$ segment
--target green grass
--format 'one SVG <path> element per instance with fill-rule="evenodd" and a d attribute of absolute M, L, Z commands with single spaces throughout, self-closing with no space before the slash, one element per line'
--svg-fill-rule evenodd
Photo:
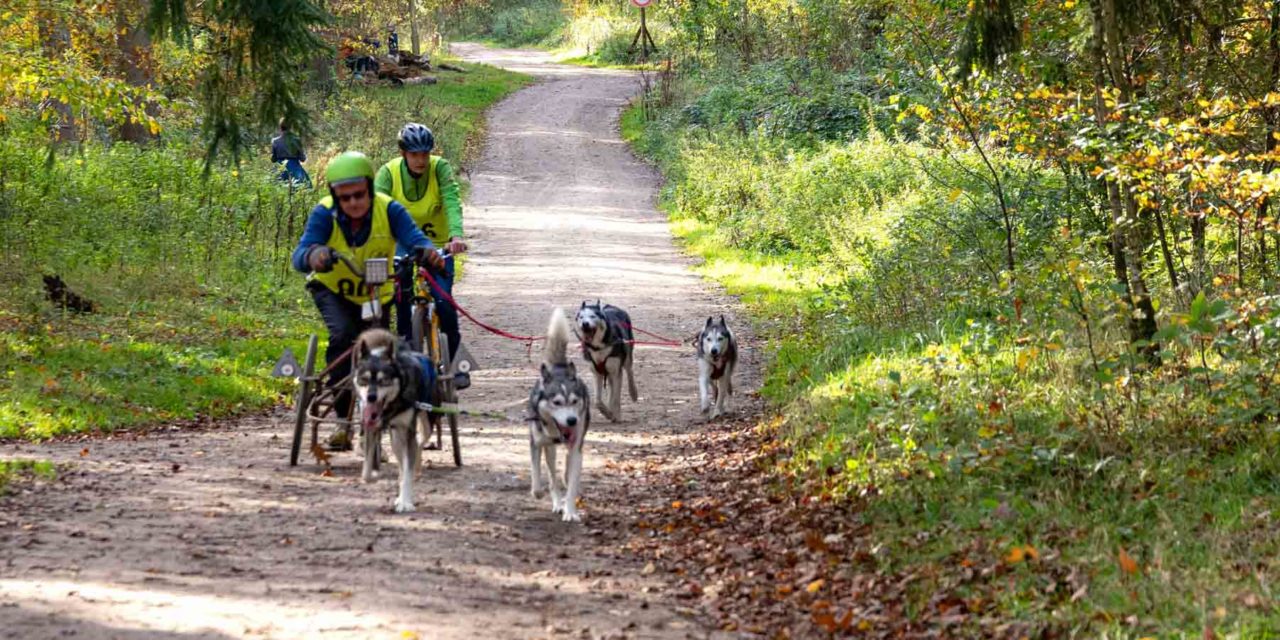
<path fill-rule="evenodd" d="M 663 203 L 687 251 L 704 259 L 699 271 L 745 301 L 771 356 L 762 393 L 779 416 L 765 424 L 785 446 L 771 473 L 792 492 L 861 504 L 862 518 L 872 525 L 863 548 L 877 549 L 881 572 L 916 575 L 907 609 L 920 610 L 940 590 L 987 602 L 984 615 L 1050 626 L 1089 638 L 1198 637 L 1207 623 L 1223 638 L 1280 637 L 1276 584 L 1280 577 L 1280 429 L 1273 421 L 1235 423 L 1171 370 L 1099 391 L 1079 378 L 1087 356 L 1079 344 L 1057 333 L 1015 330 L 995 319 L 944 313 L 928 324 L 859 322 L 862 308 L 844 306 L 828 285 L 853 276 L 798 251 L 766 251 L 729 245 L 723 228 L 679 207 L 686 180 L 705 193 L 716 191 L 716 175 L 688 175 L 694 166 L 681 164 L 681 135 L 647 122 L 633 106 L 622 117 L 623 138 L 661 163 L 672 182 Z M 1038 558 L 1018 558 L 1014 551 L 1030 545 Z M 1110 424 L 1101 417 L 1101 400 L 1115 414 Z M 1121 551 L 1136 564 L 1123 569 Z M 959 579 L 972 566 L 978 578 Z"/>
<path fill-rule="evenodd" d="M 53 463 L 48 461 L 18 460 L 6 461 L 0 460 L 0 495 L 7 491 L 10 485 L 25 477 L 36 477 L 48 480 L 56 478 L 57 473 Z"/>
<path fill-rule="evenodd" d="M 224 218 L 229 229 L 222 250 L 201 245 L 194 252 L 179 245 L 190 241 L 148 209 L 167 187 L 172 172 L 155 179 L 161 186 L 139 179 L 142 196 L 133 195 L 123 181 L 116 182 L 118 206 L 137 207 L 117 219 L 137 219 L 142 232 L 114 233 L 111 227 L 98 228 L 82 245 L 93 249 L 69 257 L 58 238 L 14 236 L 13 252 L 32 251 L 34 257 L 14 263 L 59 271 L 76 291 L 99 303 L 99 313 L 78 315 L 56 310 L 43 298 L 37 270 L 8 268 L 0 278 L 13 292 L 0 300 L 0 438 L 39 439 L 75 433 L 101 432 L 185 419 L 226 416 L 264 409 L 288 399 L 293 384 L 268 377 L 274 363 L 286 347 L 303 357 L 308 334 L 325 332 L 300 276 L 282 264 L 298 237 L 285 237 L 281 208 L 274 211 L 276 227 L 259 227 L 272 219 L 272 206 L 262 207 L 263 195 L 281 191 L 264 173 L 245 169 L 230 186 L 222 174 L 209 183 L 190 182 L 182 204 L 226 203 L 182 215 Z M 395 154 L 395 135 L 406 120 L 424 121 L 434 127 L 443 153 L 463 168 L 476 157 L 484 130 L 484 110 L 493 103 L 530 82 L 530 78 L 486 66 L 467 65 L 468 73 L 441 72 L 439 84 L 401 88 L 353 87 L 318 117 L 316 139 L 308 143 L 312 176 L 318 175 L 327 159 L 344 149 L 362 149 L 379 162 Z M 53 171 L 73 177 L 95 175 L 84 170 L 127 162 L 134 166 L 166 168 L 181 149 L 138 150 L 125 146 L 125 155 L 90 147 L 73 156 L 55 155 Z M 55 180 L 48 188 L 13 184 L 19 211 L 24 197 L 41 198 L 40 206 L 68 206 L 83 193 L 74 188 L 40 195 L 59 186 Z M 292 205 L 304 216 L 320 192 L 298 193 Z M 153 228 L 151 239 L 174 237 L 165 244 L 147 245 L 137 237 Z M 224 198 L 201 194 L 214 186 L 230 195 Z M 198 167 L 198 147 L 192 147 L 188 167 Z M 298 217 L 292 233 L 300 234 L 304 218 Z M 98 264 L 85 264 L 84 257 L 97 258 Z M 147 154 L 170 154 L 151 161 Z"/>

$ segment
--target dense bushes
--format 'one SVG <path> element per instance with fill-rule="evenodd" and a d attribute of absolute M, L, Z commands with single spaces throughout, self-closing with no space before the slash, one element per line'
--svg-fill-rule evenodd
<path fill-rule="evenodd" d="M 1036 573 L 1016 574 L 1011 588 L 991 582 L 999 615 L 1083 630 L 1098 607 L 1125 612 L 1126 575 L 1114 570 L 1115 543 L 1165 558 L 1162 577 L 1139 597 L 1163 613 L 1141 627 L 1148 631 L 1195 628 L 1198 603 L 1215 593 L 1248 591 L 1248 581 L 1218 568 L 1223 547 L 1254 558 L 1273 554 L 1276 546 L 1253 537 L 1255 526 L 1229 514 L 1274 507 L 1280 468 L 1269 454 L 1279 443 L 1280 297 L 1247 295 L 1222 274 L 1210 295 L 1160 309 L 1162 368 L 1147 372 L 1117 311 L 1123 307 L 1100 241 L 1107 224 L 1078 178 L 1003 148 L 943 145 L 884 116 L 893 105 L 846 93 L 847 109 L 877 113 L 873 121 L 829 135 L 806 123 L 824 121 L 802 107 L 832 84 L 831 75 L 793 73 L 807 63 L 774 60 L 741 73 L 654 78 L 653 94 L 627 116 L 623 129 L 639 149 L 659 163 L 669 178 L 665 202 L 690 247 L 708 258 L 704 269 L 750 303 L 772 348 L 764 392 L 782 416 L 770 427 L 784 444 L 773 473 L 796 492 L 860 504 L 888 567 L 934 575 L 919 587 L 921 602 L 948 581 L 957 547 L 1000 560 L 1014 544 L 1052 551 L 1059 568 L 1093 575 L 1088 597 L 1051 605 L 1035 595 Z M 1207 519 L 1229 523 L 1191 536 L 1177 523 Z M 1236 608 L 1231 615 L 1239 629 L 1253 628 L 1262 612 Z M 1230 248 L 1231 237 L 1210 235 L 1207 247 Z M 1169 524 L 1152 523 L 1153 509 L 1166 514 Z M 802 114 L 791 127 L 775 114 Z M 1160 296 L 1177 301 L 1178 294 L 1161 287 Z M 1011 214 L 1006 225 L 998 196 Z"/>
<path fill-rule="evenodd" d="M 258 156 L 238 165 L 214 164 L 206 175 L 203 148 L 175 116 L 162 138 L 149 144 L 87 142 L 50 149 L 46 132 L 35 122 L 10 118 L 0 140 L 0 279 L 6 294 L 0 297 L 0 437 L 30 438 L 204 416 L 218 416 L 273 404 L 286 387 L 266 375 L 286 345 L 301 353 L 309 332 L 323 329 L 298 276 L 287 260 L 322 190 L 292 190 L 273 179 L 277 169 Z M 311 174 L 317 179 L 329 157 L 344 149 L 362 149 L 379 162 L 394 153 L 396 132 L 408 120 L 424 121 L 434 127 L 441 151 L 464 168 L 477 147 L 483 109 L 525 82 L 524 78 L 489 67 L 474 67 L 465 75 L 448 75 L 432 87 L 409 89 L 353 87 L 316 100 L 315 137 L 306 140 Z M 63 313 L 46 300 L 41 275 L 57 274 L 75 291 L 98 304 L 94 314 Z"/>
<path fill-rule="evenodd" d="M 500 42 L 512 45 L 523 45 L 539 43 L 547 39 L 563 26 L 565 19 L 558 2 L 545 1 L 534 3 L 514 6 L 496 11 L 492 17 L 490 36 Z"/>

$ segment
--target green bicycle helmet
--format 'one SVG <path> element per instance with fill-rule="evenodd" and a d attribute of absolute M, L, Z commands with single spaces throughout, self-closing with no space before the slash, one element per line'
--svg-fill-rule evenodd
<path fill-rule="evenodd" d="M 326 167 L 325 176 L 327 182 L 332 186 L 344 184 L 360 180 L 372 180 L 376 177 L 373 164 L 365 154 L 357 151 L 346 151 L 333 158 Z"/>

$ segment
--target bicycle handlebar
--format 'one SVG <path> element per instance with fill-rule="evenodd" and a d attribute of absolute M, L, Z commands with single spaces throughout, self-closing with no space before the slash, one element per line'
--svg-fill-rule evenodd
<path fill-rule="evenodd" d="M 360 280 L 365 280 L 365 274 L 362 266 L 358 266 L 352 257 L 333 248 L 329 248 L 329 254 L 332 262 L 342 261 Z"/>

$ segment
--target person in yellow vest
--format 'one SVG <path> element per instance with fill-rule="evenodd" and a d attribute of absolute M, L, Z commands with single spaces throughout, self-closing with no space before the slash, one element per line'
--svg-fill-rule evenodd
<path fill-rule="evenodd" d="M 299 243 L 292 256 L 293 269 L 308 274 L 307 287 L 330 335 L 325 353 L 327 366 L 350 348 L 361 331 L 370 327 L 362 318 L 362 306 L 370 300 L 370 294 L 358 277 L 343 263 L 332 260 L 331 249 L 350 255 L 358 265 L 370 258 L 385 257 L 390 261 L 396 254 L 397 245 L 401 246 L 420 263 L 440 270 L 444 265 L 433 244 L 400 204 L 374 190 L 373 181 L 375 175 L 372 162 L 361 152 L 347 151 L 328 162 L 325 175 L 330 195 L 321 200 L 311 212 Z M 350 426 L 334 434 L 329 443 L 333 450 L 351 449 Z M 347 416 L 351 401 L 350 390 L 345 390 L 334 400 L 337 416 Z M 330 381 L 343 380 L 351 371 L 348 359 L 333 369 Z M 389 303 L 395 291 L 388 285 L 379 291 L 380 302 Z M 389 326 L 389 316 L 380 318 L 381 327 Z"/>
<path fill-rule="evenodd" d="M 376 192 L 387 195 L 406 208 L 415 223 L 436 245 L 445 247 L 450 254 L 443 271 L 436 276 L 436 281 L 445 292 L 452 293 L 455 270 L 453 256 L 465 252 L 468 247 L 463 240 L 462 212 L 459 189 L 449 162 L 440 156 L 431 155 L 434 145 L 434 135 L 427 126 L 411 122 L 401 129 L 398 139 L 400 156 L 380 167 L 374 182 Z M 455 356 L 461 342 L 457 310 L 433 290 L 442 331 L 447 338 L 451 358 Z M 397 301 L 397 327 L 400 334 L 408 340 L 411 336 L 411 308 L 406 293 L 412 291 L 412 282 L 408 273 L 401 272 L 399 286 L 402 299 Z M 465 389 L 470 385 L 469 375 L 459 371 L 455 376 L 455 389 Z M 402 245 L 399 250 L 403 253 L 409 249 Z"/>

